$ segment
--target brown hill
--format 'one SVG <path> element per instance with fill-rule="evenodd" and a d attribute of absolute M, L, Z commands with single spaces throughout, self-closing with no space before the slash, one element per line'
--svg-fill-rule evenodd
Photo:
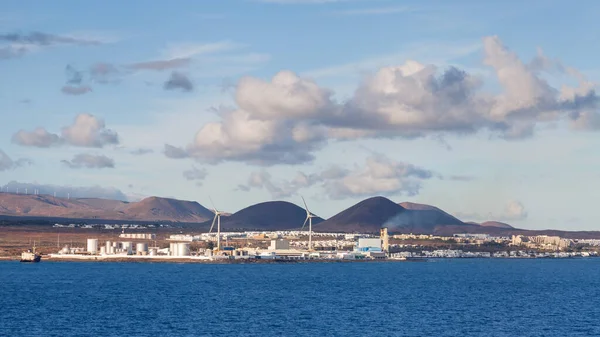
<path fill-rule="evenodd" d="M 80 198 L 75 200 L 79 202 L 85 204 L 94 208 L 109 211 L 120 211 L 130 203 L 124 201 L 118 200 L 107 199 L 95 198 Z"/>
<path fill-rule="evenodd" d="M 121 201 L 94 198 L 78 199 L 69 199 L 57 198 L 46 195 L 31 195 L 0 193 L 0 215 L 30 217 L 43 217 L 77 219 L 137 220 L 144 221 L 169 221 L 192 222 L 202 222 L 212 218 L 212 212 L 195 202 L 153 197 L 147 198 L 139 202 L 129 203 Z"/>
<path fill-rule="evenodd" d="M 502 222 L 494 221 L 488 221 L 478 224 L 483 227 L 494 227 L 499 228 L 514 229 L 514 227 L 508 224 Z"/>
<path fill-rule="evenodd" d="M 4 193 L 0 195 L 0 214 L 15 216 L 36 216 L 59 217 L 79 217 L 84 214 L 89 217 L 95 217 L 101 215 L 105 211 L 72 199 L 65 199 L 44 195 L 22 195 Z"/>
<path fill-rule="evenodd" d="M 128 204 L 122 211 L 126 216 L 137 219 L 148 219 L 168 221 L 187 222 L 201 222 L 213 217 L 213 212 L 204 207 L 197 202 L 155 197 L 150 197 L 137 202 Z"/>
<path fill-rule="evenodd" d="M 306 218 L 306 210 L 292 203 L 283 201 L 271 201 L 253 205 L 236 212 L 229 216 L 221 218 L 221 228 L 233 230 L 239 229 L 254 230 L 289 230 L 294 229 L 299 230 Z M 321 218 L 317 217 L 312 219 L 313 229 L 315 229 L 315 225 L 325 221 Z M 306 226 L 305 230 L 309 229 Z"/>

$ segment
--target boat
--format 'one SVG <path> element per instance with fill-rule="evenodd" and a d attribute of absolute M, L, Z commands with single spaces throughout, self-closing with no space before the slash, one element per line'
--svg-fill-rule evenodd
<path fill-rule="evenodd" d="M 41 258 L 41 255 L 37 254 L 35 251 L 35 247 L 34 245 L 33 249 L 29 249 L 25 252 L 22 252 L 21 258 L 20 262 L 40 262 Z"/>

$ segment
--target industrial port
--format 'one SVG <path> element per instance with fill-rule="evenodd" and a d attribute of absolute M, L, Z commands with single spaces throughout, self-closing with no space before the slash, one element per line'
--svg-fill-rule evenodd
<path fill-rule="evenodd" d="M 56 253 L 48 254 L 50 260 L 145 260 L 152 261 L 187 260 L 191 262 L 212 261 L 258 260 L 284 261 L 301 260 L 356 260 L 379 260 L 388 259 L 389 239 L 387 228 L 383 228 L 379 236 L 333 233 L 318 233 L 319 240 L 313 241 L 311 232 L 301 231 L 255 232 L 223 233 L 203 233 L 199 235 L 171 235 L 167 238 L 168 246 L 163 248 L 155 244 L 156 238 L 155 234 L 137 233 L 127 234 L 123 233 L 115 240 L 107 240 L 102 242 L 97 238 L 88 238 L 85 247 L 66 245 Z M 268 247 L 253 247 L 251 242 L 268 242 Z M 205 247 L 192 248 L 194 243 Z M 406 260 L 402 257 L 397 257 L 396 260 Z"/>

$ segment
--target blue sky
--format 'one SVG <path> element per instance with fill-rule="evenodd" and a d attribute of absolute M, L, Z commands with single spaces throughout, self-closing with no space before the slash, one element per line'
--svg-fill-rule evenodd
<path fill-rule="evenodd" d="M 298 203 L 303 194 L 314 213 L 327 217 L 369 196 L 384 195 L 396 201 L 431 203 L 468 221 L 500 220 L 525 228 L 600 230 L 600 214 L 593 211 L 600 187 L 600 160 L 597 155 L 600 123 L 594 84 L 600 77 L 599 23 L 593 15 L 600 5 L 595 2 L 537 1 L 522 2 L 350 0 L 342 1 L 229 0 L 225 1 L 180 1 L 176 4 L 144 1 L 62 2 L 5 1 L 0 19 L 0 135 L 0 185 L 34 184 L 44 191 L 70 191 L 77 196 L 114 196 L 134 200 L 151 194 L 197 201 L 206 205 L 210 195 L 219 208 L 232 212 L 262 200 L 282 199 Z"/>

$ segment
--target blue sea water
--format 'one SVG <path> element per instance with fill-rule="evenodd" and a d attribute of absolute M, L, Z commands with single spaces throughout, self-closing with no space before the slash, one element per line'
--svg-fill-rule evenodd
<path fill-rule="evenodd" d="M 36 264 L 23 264 L 16 262 L 0 262 L 0 336 L 345 336 L 600 336 L 600 258 L 560 260 L 457 259 L 390 263 L 217 264 L 111 263 L 43 262 Z"/>

